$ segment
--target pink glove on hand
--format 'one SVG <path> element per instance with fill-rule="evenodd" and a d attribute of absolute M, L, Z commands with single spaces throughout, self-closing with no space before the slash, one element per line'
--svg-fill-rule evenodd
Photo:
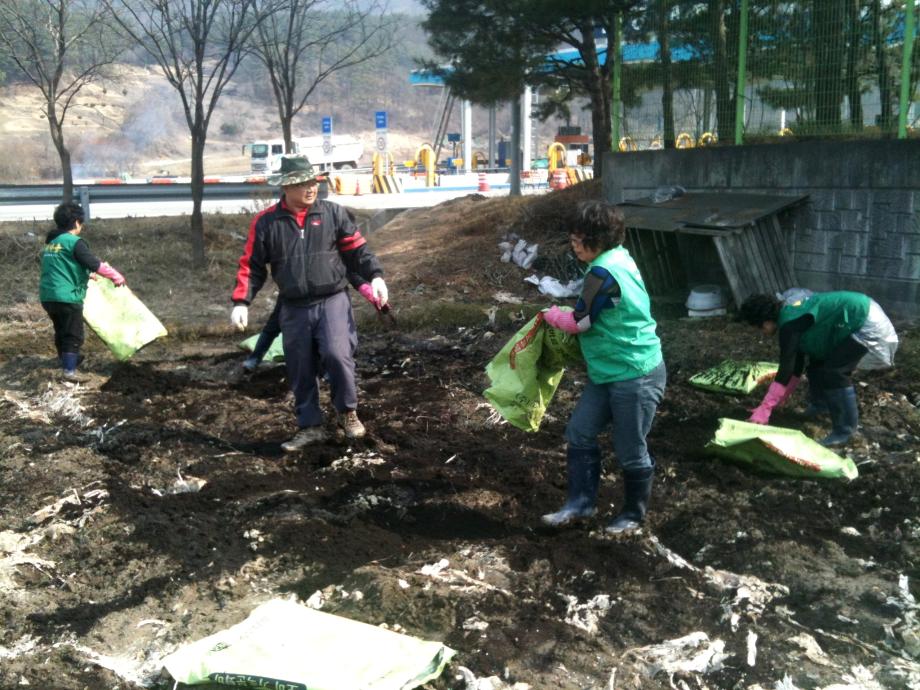
<path fill-rule="evenodd" d="M 364 283 L 358 288 L 358 292 L 369 302 L 376 308 L 379 309 L 380 307 L 376 298 L 375 298 L 373 289 L 370 283 Z"/>
<path fill-rule="evenodd" d="M 767 424 L 773 409 L 781 403 L 788 387 L 774 381 L 769 387 L 760 405 L 752 411 L 752 415 L 747 421 L 758 424 Z"/>
<path fill-rule="evenodd" d="M 579 329 L 574 317 L 574 313 L 570 311 L 561 311 L 558 306 L 554 305 L 548 310 L 543 313 L 544 319 L 548 325 L 569 334 L 579 334 Z"/>
<path fill-rule="evenodd" d="M 116 287 L 119 287 L 125 284 L 125 278 L 120 273 L 105 262 L 101 262 L 99 267 L 96 272 L 100 275 L 111 280 Z"/>

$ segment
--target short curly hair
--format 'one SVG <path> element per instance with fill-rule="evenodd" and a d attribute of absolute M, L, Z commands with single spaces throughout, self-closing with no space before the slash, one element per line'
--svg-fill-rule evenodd
<path fill-rule="evenodd" d="M 72 202 L 65 202 L 56 207 L 53 217 L 57 229 L 68 231 L 73 230 L 76 226 L 77 221 L 83 223 L 85 216 L 84 209 L 79 204 Z"/>
<path fill-rule="evenodd" d="M 626 234 L 624 216 L 618 208 L 606 202 L 590 200 L 578 204 L 569 235 L 579 238 L 585 247 L 594 250 L 607 251 L 623 244 Z"/>
<path fill-rule="evenodd" d="M 779 317 L 780 309 L 782 305 L 780 301 L 768 294 L 755 294 L 745 299 L 741 305 L 738 316 L 740 320 L 754 326 L 758 327 L 768 321 L 777 322 Z"/>

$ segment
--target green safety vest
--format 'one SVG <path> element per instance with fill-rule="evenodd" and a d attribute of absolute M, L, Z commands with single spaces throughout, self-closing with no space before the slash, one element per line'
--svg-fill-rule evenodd
<path fill-rule="evenodd" d="M 39 286 L 40 302 L 83 303 L 86 294 L 88 278 L 91 272 L 76 261 L 73 255 L 75 245 L 81 238 L 69 232 L 64 232 L 53 239 L 44 246 L 41 259 L 41 274 Z"/>
<path fill-rule="evenodd" d="M 787 323 L 809 313 L 814 319 L 814 323 L 800 337 L 799 350 L 814 359 L 823 360 L 837 346 L 861 328 L 866 321 L 871 300 L 868 296 L 861 293 L 845 291 L 818 293 L 800 303 L 784 306 L 780 310 L 778 324 L 780 328 Z"/>
<path fill-rule="evenodd" d="M 650 312 L 650 301 L 637 265 L 624 247 L 618 247 L 600 254 L 588 268 L 598 266 L 607 270 L 618 283 L 622 298 L 615 308 L 602 309 L 596 321 L 592 321 L 590 328 L 578 337 L 591 381 L 600 384 L 629 380 L 646 375 L 662 362 L 661 342 L 656 334 L 656 323 Z"/>

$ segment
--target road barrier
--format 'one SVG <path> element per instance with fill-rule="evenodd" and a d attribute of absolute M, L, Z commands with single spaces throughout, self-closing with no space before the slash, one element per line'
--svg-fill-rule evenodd
<path fill-rule="evenodd" d="M 154 179 L 147 183 L 127 183 L 116 178 L 97 180 L 91 185 L 74 185 L 74 197 L 84 208 L 86 215 L 90 217 L 90 205 L 96 203 L 121 203 L 161 201 L 191 201 L 191 184 L 166 178 Z M 62 201 L 62 185 L 0 185 L 0 206 L 35 205 L 56 205 Z M 218 182 L 206 184 L 203 188 L 203 200 L 236 199 L 245 199 L 261 193 L 276 194 L 277 188 L 265 184 L 265 178 L 261 178 L 261 182 Z"/>
<path fill-rule="evenodd" d="M 401 183 L 395 175 L 389 174 L 384 175 L 376 174 L 373 177 L 373 192 L 380 194 L 397 194 L 403 191 Z"/>

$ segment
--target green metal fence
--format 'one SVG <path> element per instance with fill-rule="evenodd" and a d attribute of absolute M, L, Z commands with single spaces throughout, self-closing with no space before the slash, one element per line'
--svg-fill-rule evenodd
<path fill-rule="evenodd" d="M 620 18 L 620 31 L 609 38 L 621 57 L 613 78 L 613 133 L 620 150 L 778 141 L 786 137 L 920 136 L 920 48 L 917 29 L 920 0 L 807 0 L 803 2 L 781 2 L 777 0 L 652 0 Z"/>

